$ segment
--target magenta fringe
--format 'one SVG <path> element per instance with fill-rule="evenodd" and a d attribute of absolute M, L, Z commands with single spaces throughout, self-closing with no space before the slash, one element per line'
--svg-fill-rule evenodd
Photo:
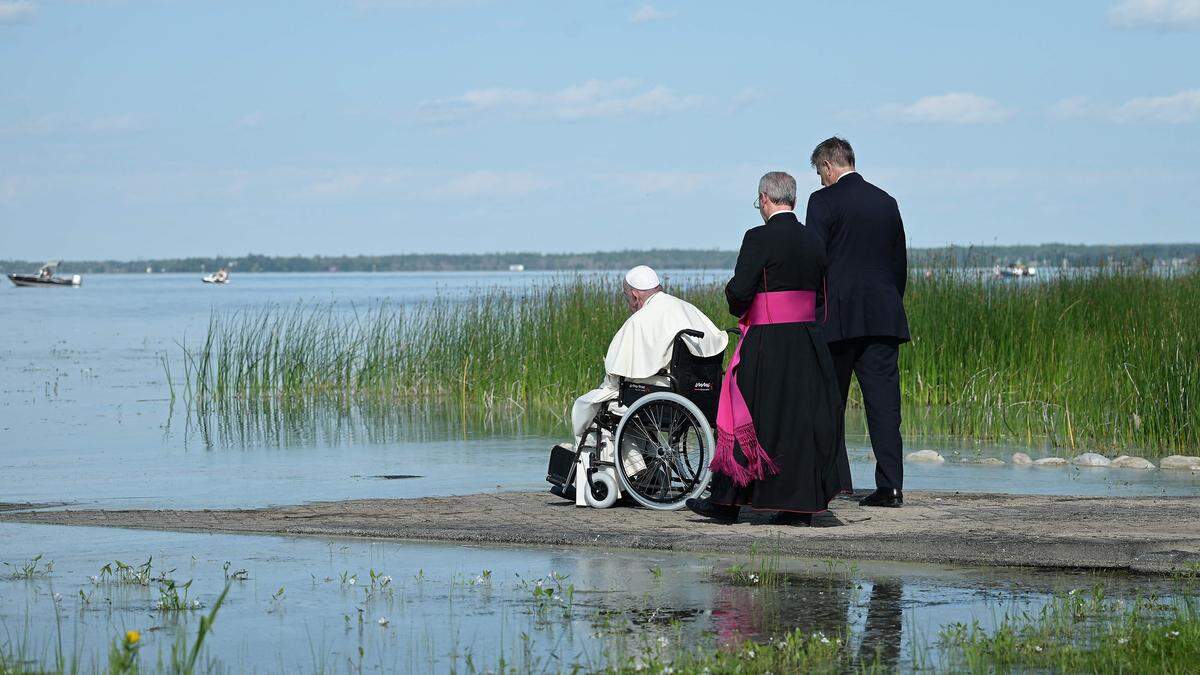
<path fill-rule="evenodd" d="M 770 475 L 777 474 L 779 470 L 777 466 L 759 442 L 752 423 L 736 428 L 733 434 L 718 429 L 716 451 L 710 465 L 711 471 L 727 475 L 738 487 L 744 487 L 754 480 L 761 480 Z M 747 466 L 743 466 L 737 462 L 734 454 L 735 440 L 747 460 Z"/>

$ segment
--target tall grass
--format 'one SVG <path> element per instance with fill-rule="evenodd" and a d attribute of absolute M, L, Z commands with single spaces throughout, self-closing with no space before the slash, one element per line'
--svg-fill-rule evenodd
<path fill-rule="evenodd" d="M 1164 277 L 1140 274 L 1110 274 L 1025 283 L 1002 283 L 945 272 L 913 279 L 906 300 L 914 341 L 902 350 L 901 367 L 907 431 L 1032 441 L 1093 449 L 1139 449 L 1153 454 L 1200 447 L 1200 273 Z M 301 305 L 213 315 L 204 341 L 184 347 L 184 396 L 195 412 L 223 414 L 262 402 L 334 401 L 340 404 L 386 405 L 445 398 L 472 410 L 504 409 L 508 415 L 563 414 L 575 396 L 599 382 L 606 343 L 627 315 L 615 284 L 578 279 L 525 290 L 481 290 L 466 300 L 442 298 L 407 307 L 380 304 L 350 312 L 330 305 Z M 732 325 L 719 284 L 702 284 L 680 292 L 722 325 Z"/>

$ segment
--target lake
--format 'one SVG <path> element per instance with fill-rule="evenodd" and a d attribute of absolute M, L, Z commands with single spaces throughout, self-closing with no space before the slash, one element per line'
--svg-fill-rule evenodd
<path fill-rule="evenodd" d="M 1057 590 L 1090 585 L 1090 576 L 879 564 L 834 574 L 794 561 L 796 580 L 785 593 L 731 586 L 717 574 L 735 558 L 547 549 L 488 549 L 428 544 L 70 529 L 47 526 L 0 525 L 0 561 L 16 564 L 40 554 L 55 563 L 52 575 L 40 579 L 0 581 L 0 622 L 9 635 L 31 634 L 43 650 L 61 612 L 64 635 L 85 653 L 100 653 L 121 629 L 150 630 L 149 648 L 163 650 L 179 632 L 195 632 L 195 612 L 172 618 L 151 611 L 157 586 L 125 588 L 88 580 L 114 558 L 138 564 L 147 558 L 181 582 L 193 578 L 196 597 L 211 604 L 223 582 L 223 562 L 249 570 L 249 580 L 236 582 L 213 639 L 214 651 L 232 670 L 339 670 L 356 659 L 367 669 L 448 670 L 470 653 L 476 663 L 495 663 L 500 652 L 523 655 L 540 670 L 555 670 L 570 662 L 595 663 L 616 615 L 622 632 L 670 640 L 769 635 L 793 626 L 852 628 L 857 639 L 885 645 L 903 663 L 913 640 L 934 637 L 939 627 L 1012 606 L 1035 607 Z M 212 313 L 312 302 L 349 313 L 378 302 L 398 304 L 461 299 L 494 287 L 520 289 L 571 277 L 560 273 L 383 273 L 375 274 L 241 274 L 226 286 L 204 285 L 197 275 L 91 275 L 76 289 L 0 289 L 0 311 L 8 338 L 0 347 L 0 500 L 114 508 L 226 508 L 370 497 L 394 498 L 543 488 L 548 448 L 566 437 L 566 426 L 487 416 L 426 403 L 367 409 L 287 408 L 199 427 L 167 387 L 166 366 L 180 373 L 180 343 L 201 337 Z M 1047 449 L 946 439 L 908 438 L 908 449 L 939 449 L 950 462 L 906 466 L 906 488 L 1092 495 L 1200 495 L 1200 479 L 1186 472 L 978 465 L 962 461 L 1026 451 L 1037 457 Z M 850 448 L 856 485 L 870 487 L 873 471 L 861 418 L 851 416 Z M 552 574 L 567 575 L 576 592 L 570 607 L 539 605 L 529 590 Z M 391 593 L 364 600 L 361 585 L 372 568 L 395 579 Z M 668 285 L 723 280 L 727 272 L 665 272 Z M 1104 580 L 1117 593 L 1144 593 L 1144 583 L 1118 578 Z M 604 345 L 596 345 L 596 379 L 600 378 Z M 342 581 L 342 573 L 358 575 L 355 586 Z M 487 568 L 489 581 L 474 583 Z"/>

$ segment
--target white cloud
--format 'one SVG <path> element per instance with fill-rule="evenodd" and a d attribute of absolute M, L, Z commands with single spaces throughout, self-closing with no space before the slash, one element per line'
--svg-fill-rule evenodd
<path fill-rule="evenodd" d="M 991 123 L 1005 121 L 1013 116 L 1013 112 L 1003 107 L 992 99 L 969 93 L 949 93 L 940 95 L 927 96 L 908 104 L 889 104 L 879 110 L 883 116 L 900 121 L 963 124 Z"/>
<path fill-rule="evenodd" d="M 651 5 L 647 4 L 641 7 L 631 15 L 630 20 L 633 23 L 643 23 L 673 18 L 677 14 L 674 12 L 669 12 L 658 9 Z"/>
<path fill-rule="evenodd" d="M 266 120 L 266 115 L 261 111 L 255 111 L 244 115 L 236 121 L 236 127 L 247 129 L 252 129 L 261 127 Z"/>
<path fill-rule="evenodd" d="M 27 0 L 0 0 L 0 24 L 21 22 L 30 18 L 36 13 L 37 6 L 34 2 Z"/>
<path fill-rule="evenodd" d="M 360 198 L 374 195 L 389 199 L 408 200 L 451 199 L 500 199 L 518 197 L 545 190 L 554 184 L 553 180 L 529 171 L 497 171 L 483 170 L 458 173 L 418 171 L 405 169 L 370 167 L 325 171 L 306 176 L 300 175 L 302 182 L 291 194 L 296 197 L 320 199 L 339 199 L 353 196 Z"/>
<path fill-rule="evenodd" d="M 1108 21 L 1114 26 L 1121 28 L 1146 28 L 1158 30 L 1193 30 L 1200 29 L 1200 0 L 1122 0 L 1108 10 Z"/>
<path fill-rule="evenodd" d="M 1072 97 L 1058 102 L 1049 110 L 1052 116 L 1069 119 L 1083 119 L 1090 118 L 1122 123 L 1151 123 L 1182 124 L 1200 121 L 1200 88 L 1159 96 L 1137 97 L 1116 105 L 1094 102 L 1085 97 Z"/>
<path fill-rule="evenodd" d="M 88 118 L 80 116 L 70 116 L 57 113 L 52 113 L 0 125 L 0 136 L 46 136 L 84 134 L 118 134 L 146 129 L 147 121 L 143 116 L 135 114 L 121 114 Z"/>
<path fill-rule="evenodd" d="M 682 95 L 662 85 L 647 86 L 634 79 L 591 80 L 554 91 L 538 91 L 525 89 L 497 88 L 473 90 L 456 97 L 424 101 L 419 106 L 419 116 L 428 121 L 449 121 L 475 114 L 504 114 L 523 118 L 573 120 L 631 115 L 655 115 L 679 111 L 700 105 L 702 97 L 694 95 Z"/>

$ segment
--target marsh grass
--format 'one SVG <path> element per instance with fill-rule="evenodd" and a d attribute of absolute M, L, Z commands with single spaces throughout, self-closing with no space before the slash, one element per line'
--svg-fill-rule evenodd
<path fill-rule="evenodd" d="M 1087 594 L 1058 596 L 1036 615 L 1005 616 L 998 627 L 986 631 L 977 624 L 958 624 L 942 631 L 941 648 L 946 651 L 944 664 L 947 670 L 975 673 L 1036 672 L 1063 672 L 1192 673 L 1200 661 L 1200 616 L 1194 596 L 1185 596 L 1167 606 L 1151 597 L 1128 603 L 1106 600 L 1100 590 Z"/>
<path fill-rule="evenodd" d="M 2 565 L 10 570 L 8 577 L 14 580 L 30 580 L 49 577 L 53 572 L 53 561 L 41 562 L 44 555 L 40 554 L 22 563 L 12 563 L 4 562 Z"/>
<path fill-rule="evenodd" d="M 1010 440 L 1092 450 L 1140 449 L 1153 456 L 1200 446 L 1200 273 L 1166 276 L 1138 273 L 1104 273 L 1021 283 L 966 278 L 953 270 L 911 280 L 906 302 L 914 340 L 900 352 L 907 433 Z M 606 344 L 626 316 L 616 285 L 592 279 L 570 279 L 524 290 L 481 289 L 466 299 L 441 298 L 411 306 L 378 305 L 347 310 L 330 305 L 299 305 L 213 315 L 203 341 L 183 346 L 183 377 L 168 376 L 171 388 L 182 387 L 192 418 L 218 424 L 271 426 L 275 417 L 262 417 L 261 410 L 305 410 L 316 404 L 345 411 L 437 401 L 448 404 L 464 418 L 491 415 L 508 420 L 536 417 L 562 420 L 573 398 L 600 381 Z M 719 284 L 698 284 L 679 292 L 722 325 L 732 325 Z"/>

